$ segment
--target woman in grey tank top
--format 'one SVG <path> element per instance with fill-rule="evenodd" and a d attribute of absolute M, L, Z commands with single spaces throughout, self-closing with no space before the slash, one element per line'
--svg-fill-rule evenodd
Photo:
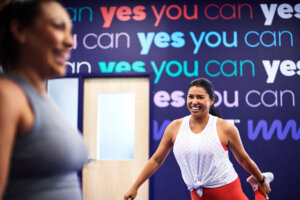
<path fill-rule="evenodd" d="M 46 91 L 46 83 L 48 79 L 65 75 L 66 71 L 65 63 L 69 57 L 71 48 L 73 44 L 73 38 L 71 34 L 72 25 L 68 14 L 61 4 L 53 0 L 5 0 L 0 2 L 0 74 L 3 73 L 0 79 L 0 199 L 47 200 L 78 200 L 82 199 L 80 184 L 77 177 L 77 171 L 81 169 L 88 158 L 86 145 L 80 133 L 69 124 Z"/>

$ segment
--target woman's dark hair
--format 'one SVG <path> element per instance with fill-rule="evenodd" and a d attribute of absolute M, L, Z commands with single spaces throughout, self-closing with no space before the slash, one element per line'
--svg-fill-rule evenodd
<path fill-rule="evenodd" d="M 199 87 L 203 87 L 208 94 L 210 99 L 213 99 L 211 98 L 215 97 L 214 92 L 214 87 L 212 83 L 207 79 L 203 78 L 199 78 L 190 82 L 188 89 L 189 89 L 194 86 Z M 216 108 L 215 110 L 213 103 L 210 107 L 209 113 L 215 116 L 220 117 L 220 113 Z"/>
<path fill-rule="evenodd" d="M 18 45 L 15 40 L 10 30 L 10 25 L 13 20 L 17 20 L 17 21 L 25 26 L 29 26 L 32 25 L 37 16 L 40 14 L 41 9 L 40 5 L 44 2 L 50 2 L 55 0 L 5 0 L 0 2 L 0 68 L 2 67 L 3 72 L 9 71 L 12 66 L 18 61 L 19 56 Z"/>

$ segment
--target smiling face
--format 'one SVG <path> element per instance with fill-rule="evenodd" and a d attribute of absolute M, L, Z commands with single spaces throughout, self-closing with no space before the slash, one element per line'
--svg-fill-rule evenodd
<path fill-rule="evenodd" d="M 65 75 L 66 71 L 65 63 L 70 57 L 71 48 L 73 45 L 73 38 L 71 32 L 72 28 L 72 24 L 68 14 L 64 8 L 60 4 L 56 2 L 45 2 L 40 5 L 41 12 L 36 18 L 32 25 L 24 29 L 24 36 L 20 46 L 22 49 L 21 53 L 23 57 L 23 61 L 34 68 L 39 74 L 43 78 L 50 78 Z"/>
<path fill-rule="evenodd" d="M 197 86 L 191 86 L 188 92 L 187 99 L 187 106 L 192 116 L 199 117 L 203 117 L 206 115 L 208 115 L 210 107 L 213 104 L 214 100 L 214 96 L 211 100 L 209 96 L 209 95 L 203 87 Z"/>

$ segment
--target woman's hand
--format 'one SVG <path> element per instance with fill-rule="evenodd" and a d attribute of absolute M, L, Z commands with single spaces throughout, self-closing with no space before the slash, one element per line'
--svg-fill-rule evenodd
<path fill-rule="evenodd" d="M 267 200 L 268 198 L 269 200 L 268 195 L 271 191 L 269 184 L 265 181 L 264 182 L 259 184 L 259 190 L 263 193 Z"/>
<path fill-rule="evenodd" d="M 137 189 L 133 187 L 125 194 L 124 199 L 125 200 L 132 200 L 136 197 L 137 193 Z"/>

